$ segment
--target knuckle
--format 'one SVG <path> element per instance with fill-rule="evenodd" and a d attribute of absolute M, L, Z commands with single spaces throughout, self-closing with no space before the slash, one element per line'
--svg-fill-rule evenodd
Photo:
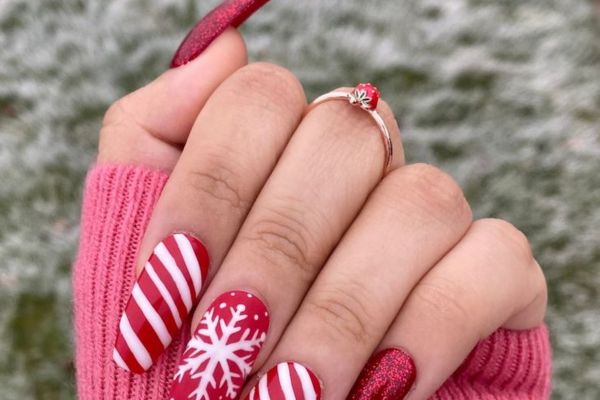
<path fill-rule="evenodd" d="M 532 250 L 529 241 L 524 233 L 517 228 L 512 224 L 506 221 L 499 219 L 489 218 L 476 221 L 473 225 L 473 229 L 478 229 L 484 234 L 489 236 L 487 242 L 496 244 L 494 246 L 502 246 L 506 248 L 510 254 L 514 254 L 520 262 L 513 265 L 533 265 L 534 263 Z"/>
<path fill-rule="evenodd" d="M 121 98 L 111 104 L 107 110 L 104 115 L 103 122 L 103 126 L 110 125 L 114 123 L 122 120 L 124 116 L 123 104 L 124 98 Z"/>
<path fill-rule="evenodd" d="M 242 68 L 232 76 L 232 82 L 231 89 L 238 93 L 249 93 L 253 99 L 257 99 L 260 105 L 264 107 L 264 102 L 267 101 L 275 107 L 288 107 L 292 109 L 303 108 L 306 102 L 303 88 L 298 79 L 292 72 L 280 66 L 274 64 L 263 62 L 259 62 L 250 64 Z M 277 108 L 277 112 L 282 111 Z"/>
<path fill-rule="evenodd" d="M 222 156 L 215 156 L 207 152 L 204 156 L 208 163 L 196 168 L 192 167 L 187 170 L 187 181 L 191 186 L 195 190 L 203 195 L 207 196 L 210 203 L 226 203 L 228 214 L 235 214 L 244 215 L 249 206 L 250 202 L 242 193 L 239 177 L 227 164 Z"/>
<path fill-rule="evenodd" d="M 544 306 L 543 309 L 547 308 L 548 296 L 548 287 L 545 275 L 540 265 L 534 260 L 533 265 L 534 263 L 533 274 L 533 284 L 535 292 L 537 295 L 536 297 L 540 299 Z"/>
<path fill-rule="evenodd" d="M 438 277 L 437 279 L 424 280 L 415 290 L 414 295 L 419 307 L 420 312 L 432 319 L 441 326 L 451 326 L 456 328 L 460 331 L 467 332 L 471 327 L 469 322 L 473 320 L 471 313 L 466 305 L 465 296 L 463 289 L 453 282 Z"/>
<path fill-rule="evenodd" d="M 293 206 L 292 200 L 287 207 L 265 207 L 261 209 L 261 216 L 253 223 L 249 233 L 242 238 L 250 243 L 250 248 L 270 266 L 293 268 L 295 274 L 308 281 L 312 279 L 317 268 L 316 262 L 309 255 L 314 242 L 311 232 L 307 227 L 301 211 Z"/>
<path fill-rule="evenodd" d="M 334 287 L 326 288 L 322 288 L 318 295 L 313 299 L 307 302 L 310 312 L 323 324 L 326 329 L 326 334 L 331 335 L 333 340 L 340 340 L 340 338 L 347 341 L 351 341 L 356 344 L 363 345 L 368 344 L 373 335 L 369 327 L 375 326 L 365 305 L 360 299 L 365 298 L 359 294 L 365 291 L 359 283 L 341 285 L 337 283 Z"/>
<path fill-rule="evenodd" d="M 103 119 L 102 123 L 102 127 L 100 133 L 101 138 L 105 138 L 118 130 L 112 128 L 125 125 L 131 122 L 129 113 L 127 111 L 127 105 L 126 105 L 128 101 L 126 96 L 112 103 L 105 113 Z"/>
<path fill-rule="evenodd" d="M 544 272 L 542 268 L 536 260 L 532 258 L 531 262 L 532 268 L 531 267 L 532 274 L 532 278 L 534 291 L 537 295 L 547 299 L 548 293 L 548 288 L 546 278 Z"/>
<path fill-rule="evenodd" d="M 385 194 L 394 204 L 401 195 L 416 206 L 424 210 L 428 214 L 439 219 L 458 221 L 470 221 L 472 217 L 471 210 L 465 198 L 461 189 L 451 176 L 436 167 L 426 164 L 414 164 L 393 171 L 382 181 L 382 190 Z"/>
<path fill-rule="evenodd" d="M 141 132 L 156 137 L 160 137 L 157 132 L 152 131 L 149 127 L 142 124 L 136 116 L 136 113 L 132 111 L 133 107 L 131 94 L 128 94 L 111 104 L 104 115 L 100 132 L 100 139 L 110 139 L 110 137 L 118 137 L 122 136 L 123 131 L 132 131 Z"/>

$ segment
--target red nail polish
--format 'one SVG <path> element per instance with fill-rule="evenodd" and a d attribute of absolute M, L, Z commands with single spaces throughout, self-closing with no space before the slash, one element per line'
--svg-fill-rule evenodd
<path fill-rule="evenodd" d="M 193 60 L 198 56 L 218 37 L 230 26 L 237 27 L 247 20 L 251 15 L 270 0 L 226 0 L 214 9 L 195 25 L 185 38 L 177 50 L 170 64 L 171 68 L 175 68 L 185 64 Z"/>
<path fill-rule="evenodd" d="M 355 400 L 399 400 L 404 398 L 411 389 L 416 379 L 416 370 L 414 362 L 409 354 L 399 349 L 390 348 L 381 351 L 372 357 L 362 371 L 348 399 Z"/>
<path fill-rule="evenodd" d="M 113 359 L 118 366 L 135 373 L 142 373 L 150 367 L 168 346 L 179 331 L 183 321 L 196 303 L 208 272 L 209 258 L 206 249 L 199 240 L 187 234 L 178 233 L 168 237 L 156 246 L 133 288 L 132 294 L 120 321 L 119 330 L 113 351 Z"/>
<path fill-rule="evenodd" d="M 223 294 L 216 299 L 207 310 L 190 341 L 182 357 L 175 376 L 169 400 L 178 400 L 236 399 L 243 386 L 246 379 L 252 368 L 265 340 L 269 325 L 269 315 L 263 302 L 252 294 L 242 291 L 231 291 Z"/>
<path fill-rule="evenodd" d="M 283 362 L 274 367 L 267 372 L 250 391 L 244 400 L 320 400 L 321 396 L 321 388 L 320 383 L 317 377 L 311 370 L 296 362 Z"/>

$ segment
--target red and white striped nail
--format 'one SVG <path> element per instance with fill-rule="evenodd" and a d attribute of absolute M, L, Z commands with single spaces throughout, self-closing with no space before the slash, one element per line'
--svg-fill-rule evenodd
<path fill-rule="evenodd" d="M 149 369 L 168 346 L 197 302 L 208 272 L 209 257 L 205 247 L 199 240 L 188 234 L 176 233 L 168 237 L 157 245 L 134 286 L 131 297 L 121 318 L 113 355 L 114 362 L 120 367 L 135 373 L 141 373 Z"/>
<path fill-rule="evenodd" d="M 319 379 L 311 370 L 296 362 L 283 362 L 274 367 L 266 373 L 250 391 L 244 400 L 319 400 L 321 397 L 321 387 Z"/>
<path fill-rule="evenodd" d="M 253 294 L 243 291 L 231 291 L 223 294 L 216 299 L 207 310 L 189 342 L 178 367 L 169 398 L 171 400 L 187 400 L 236 399 L 250 372 L 266 338 L 269 325 L 269 315 L 264 303 Z"/>

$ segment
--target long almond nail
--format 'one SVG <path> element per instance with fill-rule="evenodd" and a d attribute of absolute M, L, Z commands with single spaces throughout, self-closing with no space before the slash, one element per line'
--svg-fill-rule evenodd
<path fill-rule="evenodd" d="M 411 389 L 416 379 L 416 368 L 413 360 L 409 354 L 399 349 L 393 348 L 389 348 L 381 351 L 372 357 L 362 371 L 348 399 L 355 400 L 372 400 L 403 399 Z"/>
<path fill-rule="evenodd" d="M 171 62 L 171 68 L 176 68 L 193 60 L 198 56 L 218 37 L 229 27 L 238 27 L 244 22 L 256 11 L 270 0 L 226 0 L 214 9 L 195 25 L 185 38 L 175 53 Z"/>
<path fill-rule="evenodd" d="M 196 303 L 207 276 L 209 261 L 208 253 L 200 241 L 188 234 L 178 233 L 169 236 L 157 245 L 134 286 L 131 297 L 121 318 L 113 355 L 113 359 L 119 367 L 135 373 L 142 373 L 152 365 L 168 346 L 179 331 L 183 322 Z"/>
<path fill-rule="evenodd" d="M 283 362 L 274 367 L 266 373 L 250 391 L 244 400 L 319 400 L 321 397 L 321 386 L 318 378 L 311 370 L 296 362 Z"/>
<path fill-rule="evenodd" d="M 171 400 L 181 400 L 236 399 L 247 377 L 250 372 L 266 338 L 269 325 L 269 315 L 263 302 L 254 295 L 244 291 L 231 291 L 223 294 L 216 299 L 207 310 L 189 342 L 178 367 L 169 398 Z"/>

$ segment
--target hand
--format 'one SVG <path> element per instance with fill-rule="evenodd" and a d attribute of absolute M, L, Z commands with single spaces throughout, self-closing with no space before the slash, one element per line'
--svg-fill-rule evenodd
<path fill-rule="evenodd" d="M 301 85 L 290 72 L 271 64 L 246 64 L 243 42 L 235 30 L 228 30 L 194 62 L 167 72 L 147 86 L 116 102 L 107 113 L 101 135 L 98 163 L 142 164 L 172 172 L 158 202 L 141 246 L 137 271 L 139 278 L 121 321 L 115 351 L 116 363 L 139 374 L 155 363 L 183 327 L 193 334 L 175 377 L 172 398 L 185 399 L 194 392 L 207 394 L 212 399 L 238 396 L 249 374 L 269 371 L 253 390 L 250 383 L 243 393 L 254 399 L 265 399 L 265 389 L 273 399 L 291 398 L 285 388 L 299 399 L 310 393 L 326 395 L 328 399 L 373 398 L 374 388 L 401 399 L 415 383 L 410 399 L 425 399 L 436 391 L 468 355 L 478 341 L 500 328 L 524 330 L 542 323 L 547 302 L 544 276 L 531 254 L 526 238 L 509 223 L 488 219 L 473 222 L 470 209 L 455 181 L 437 168 L 422 164 L 405 166 L 399 132 L 390 108 L 382 101 L 378 108 L 393 136 L 395 157 L 391 172 L 381 180 L 382 143 L 376 126 L 366 113 L 340 101 L 321 104 L 305 116 L 306 102 Z M 221 360 L 211 350 L 234 352 Z M 390 371 L 398 376 L 377 386 Z M 231 334 L 228 346 L 214 344 Z M 373 353 L 370 366 L 352 386 Z"/>

